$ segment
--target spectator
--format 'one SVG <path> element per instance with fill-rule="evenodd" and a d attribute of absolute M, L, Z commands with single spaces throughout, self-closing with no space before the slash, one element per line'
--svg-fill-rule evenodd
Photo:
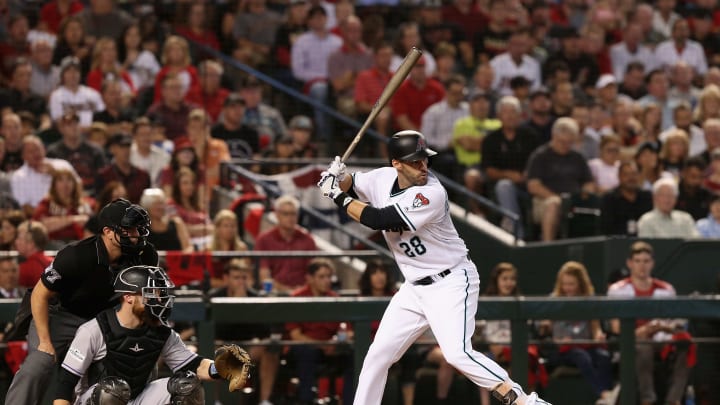
<path fill-rule="evenodd" d="M 542 87 L 534 90 L 529 94 L 529 117 L 521 126 L 527 128 L 537 136 L 539 144 L 544 144 L 550 141 L 552 128 L 553 124 L 555 120 L 551 113 L 552 111 L 552 103 L 550 94 L 546 88 Z"/>
<path fill-rule="evenodd" d="M 119 39 L 122 33 L 127 26 L 132 23 L 132 17 L 127 13 L 121 9 L 117 8 L 114 0 L 91 0 L 89 7 L 84 9 L 77 15 L 82 24 L 87 35 L 94 39 L 105 37 L 109 37 L 115 40 Z"/>
<path fill-rule="evenodd" d="M 128 73 L 132 81 L 133 87 L 137 90 L 138 94 L 154 85 L 155 76 L 159 73 L 161 67 L 154 53 L 143 48 L 142 39 L 139 26 L 135 23 L 127 26 L 123 34 L 118 42 L 118 59 L 121 64 L 123 69 Z"/>
<path fill-rule="evenodd" d="M 710 0 L 707 5 L 702 4 L 690 11 L 694 11 L 690 16 L 688 21 L 692 31 L 690 38 L 701 45 L 705 52 L 709 65 L 717 65 L 718 59 L 720 55 L 720 37 L 716 31 L 715 33 L 714 20 L 716 13 L 714 9 L 716 5 Z"/>
<path fill-rule="evenodd" d="M 90 127 L 88 131 L 87 138 L 88 142 L 100 148 L 106 152 L 106 158 L 110 159 L 111 157 L 105 149 L 108 138 L 108 133 L 107 124 L 100 122 L 94 122 Z"/>
<path fill-rule="evenodd" d="M 213 220 L 213 233 L 209 243 L 205 249 L 212 252 L 221 251 L 247 251 L 249 246 L 239 237 L 238 226 L 238 219 L 235 213 L 227 209 L 221 209 L 215 216 Z M 217 287 L 225 285 L 223 278 L 223 273 L 229 263 L 227 259 L 220 257 L 213 257 L 213 271 L 210 282 L 212 287 Z"/>
<path fill-rule="evenodd" d="M 623 33 L 622 41 L 610 47 L 610 56 L 612 64 L 612 71 L 617 80 L 622 81 L 631 63 L 636 62 L 640 63 L 645 69 L 649 71 L 655 68 L 654 55 L 651 49 L 642 43 L 643 39 L 642 27 L 638 24 L 634 22 L 630 22 L 625 27 Z"/>
<path fill-rule="evenodd" d="M 14 66 L 19 58 L 25 58 L 30 56 L 30 46 L 28 38 L 29 28 L 28 18 L 22 14 L 18 13 L 11 16 L 8 20 L 7 26 L 8 30 L 8 34 L 0 43 L 0 54 L 3 55 L 3 59 L 0 63 L 0 69 L 2 74 L 1 79 L 9 78 L 13 65 Z"/>
<path fill-rule="evenodd" d="M 85 237 L 90 237 L 101 233 L 101 229 L 99 222 L 99 213 L 102 208 L 103 207 L 111 202 L 121 198 L 123 199 L 127 199 L 127 191 L 124 185 L 118 181 L 110 181 L 104 188 L 98 192 L 96 199 L 96 210 L 89 218 L 84 227 L 85 233 Z"/>
<path fill-rule="evenodd" d="M 0 298 L 22 298 L 25 293 L 25 288 L 19 286 L 18 282 L 19 278 L 18 273 L 18 264 L 16 258 L 6 256 L 1 258 L 0 259 Z M 4 336 L 5 329 L 4 328 L 0 335 L 0 336 Z"/>
<path fill-rule="evenodd" d="M 40 276 L 51 263 L 53 259 L 45 255 L 44 251 L 49 240 L 47 228 L 40 222 L 27 220 L 19 225 L 15 243 L 15 247 L 19 255 L 24 259 L 20 264 L 19 285 L 23 287 L 30 288 L 34 287 L 40 279 Z"/>
<path fill-rule="evenodd" d="M 709 214 L 705 218 L 697 219 L 696 226 L 701 238 L 709 238 L 716 239 L 720 238 L 720 197 L 714 197 L 710 204 Z"/>
<path fill-rule="evenodd" d="M 105 106 L 105 110 L 93 113 L 93 122 L 101 122 L 107 124 L 109 133 L 130 133 L 134 119 L 134 113 L 131 107 L 125 107 L 126 103 L 125 98 L 127 97 L 123 93 L 123 84 L 116 80 L 110 79 L 103 82 L 101 89 L 102 93 L 103 102 Z"/>
<path fill-rule="evenodd" d="M 449 78 L 457 72 L 459 67 L 457 64 L 457 49 L 453 44 L 443 41 L 438 44 L 435 49 L 435 57 L 437 66 L 432 78 L 447 86 Z"/>
<path fill-rule="evenodd" d="M 505 1 L 501 0 L 493 0 L 489 2 L 487 14 L 489 21 L 487 25 L 482 25 L 478 32 L 472 37 L 474 54 L 479 64 L 484 64 L 490 61 L 494 57 L 501 54 L 507 50 L 507 45 L 510 35 L 506 21 L 507 11 Z"/>
<path fill-rule="evenodd" d="M 653 185 L 658 179 L 665 178 L 674 179 L 673 175 L 662 168 L 659 156 L 660 148 L 657 143 L 645 142 L 639 146 L 635 155 L 635 161 L 640 171 L 640 179 L 642 188 L 649 191 L 653 189 Z"/>
<path fill-rule="evenodd" d="M 310 158 L 317 157 L 318 153 L 317 147 L 311 142 L 313 135 L 313 125 L 311 120 L 309 117 L 302 115 L 297 115 L 292 117 L 288 125 L 289 127 L 289 135 L 293 140 L 293 145 L 295 152 L 295 156 L 302 158 Z"/>
<path fill-rule="evenodd" d="M 194 2 L 187 5 L 185 14 L 181 24 L 176 30 L 178 34 L 189 40 L 211 48 L 217 50 L 221 49 L 218 39 L 212 29 L 210 29 L 211 21 L 211 16 L 208 15 L 206 4 L 202 2 Z"/>
<path fill-rule="evenodd" d="M 147 113 L 148 117 L 152 120 L 161 120 L 165 128 L 165 137 L 170 140 L 174 141 L 185 134 L 189 112 L 197 106 L 186 102 L 183 98 L 184 97 L 182 81 L 178 75 L 168 74 L 162 80 L 162 100 L 154 103 L 149 109 Z"/>
<path fill-rule="evenodd" d="M 291 49 L 291 64 L 293 76 L 304 84 L 304 91 L 316 102 L 324 104 L 328 102 L 328 63 L 330 55 L 342 46 L 342 39 L 328 32 L 326 27 L 327 13 L 321 6 L 312 6 L 308 14 L 308 31 L 298 37 Z M 320 109 L 315 108 L 315 122 L 321 135 L 325 141 L 331 140 L 331 130 L 328 119 Z"/>
<path fill-rule="evenodd" d="M 18 58 L 10 69 L 11 79 L 8 88 L 0 88 L 0 110 L 7 108 L 11 108 L 14 112 L 29 111 L 37 117 L 41 117 L 44 122 L 48 123 L 48 118 L 46 105 L 46 101 L 41 97 L 32 93 L 30 86 L 33 67 L 29 59 L 23 58 Z"/>
<path fill-rule="evenodd" d="M 679 191 L 677 183 L 672 179 L 665 178 L 657 180 L 653 185 L 653 210 L 643 215 L 638 222 L 638 236 L 642 238 L 694 238 L 698 236 L 694 220 L 688 213 L 674 209 L 676 204 Z"/>
<path fill-rule="evenodd" d="M 74 170 L 71 164 L 65 160 L 46 157 L 44 145 L 40 139 L 33 135 L 28 135 L 23 140 L 22 153 L 24 164 L 11 174 L 11 187 L 13 196 L 26 212 L 31 212 L 46 195 L 49 192 L 52 178 L 50 173 L 57 170 L 65 169 Z"/>
<path fill-rule="evenodd" d="M 224 100 L 222 112 L 222 120 L 213 126 L 211 133 L 212 137 L 225 141 L 233 158 L 251 158 L 259 153 L 260 149 L 258 132 L 254 129 L 246 125 L 242 122 L 245 111 L 245 101 L 238 93 L 232 93 Z"/>
<path fill-rule="evenodd" d="M 678 129 L 666 137 L 661 149 L 660 154 L 661 164 L 664 169 L 672 174 L 677 179 L 689 155 L 688 154 L 689 147 L 687 134 L 685 131 Z"/>
<path fill-rule="evenodd" d="M 698 97 L 698 102 L 695 107 L 693 117 L 695 125 L 701 126 L 702 127 L 707 120 L 713 118 L 720 118 L 720 87 L 710 84 L 703 88 Z"/>
<path fill-rule="evenodd" d="M 472 92 L 469 99 L 469 116 L 457 119 L 454 124 L 452 143 L 456 160 L 463 169 L 463 182 L 468 189 L 477 193 L 482 193 L 483 179 L 481 169 L 482 154 L 481 153 L 483 141 L 488 133 L 501 127 L 501 121 L 489 118 L 490 102 L 490 96 L 478 89 Z M 469 205 L 474 212 L 479 212 L 479 208 L 473 202 Z"/>
<path fill-rule="evenodd" d="M 47 156 L 51 158 L 63 159 L 69 162 L 80 177 L 83 184 L 83 188 L 88 191 L 92 191 L 96 175 L 106 164 L 106 160 L 103 151 L 83 138 L 79 125 L 80 118 L 75 112 L 70 112 L 63 115 L 58 122 L 58 128 L 62 136 L 61 140 L 55 142 L 48 147 Z"/>
<path fill-rule="evenodd" d="M 99 93 L 95 90 L 80 83 L 80 60 L 75 57 L 67 57 L 61 62 L 60 86 L 51 93 L 49 100 L 49 109 L 50 115 L 53 121 L 57 121 L 66 114 L 76 114 L 79 118 L 80 126 L 84 128 L 89 127 L 92 122 L 93 113 L 104 110 L 105 106 Z"/>
<path fill-rule="evenodd" d="M 195 109 L 190 112 L 187 121 L 187 138 L 193 146 L 200 164 L 204 170 L 204 177 L 201 181 L 205 187 L 205 193 L 204 198 L 209 200 L 214 186 L 218 185 L 220 180 L 220 166 L 221 162 L 230 161 L 230 155 L 227 144 L 222 140 L 211 137 L 209 125 L 209 118 L 203 109 Z"/>
<path fill-rule="evenodd" d="M 83 239 L 84 233 L 83 229 L 93 211 L 92 200 L 82 196 L 82 186 L 73 171 L 66 168 L 52 172 L 52 181 L 47 196 L 40 201 L 34 211 L 32 219 L 41 222 L 47 230 L 49 240 L 53 242 L 52 247 L 59 248 L 70 242 Z"/>
<path fill-rule="evenodd" d="M 434 158 L 435 169 L 448 176 L 452 176 L 455 168 L 455 159 L 452 147 L 453 141 L 452 137 L 454 125 L 456 121 L 469 115 L 469 107 L 466 101 L 466 79 L 460 75 L 453 75 L 448 82 L 444 99 L 429 106 L 422 115 L 421 122 L 421 131 L 426 139 L 428 146 L 439 153 Z"/>
<path fill-rule="evenodd" d="M 691 66 L 684 61 L 680 60 L 675 63 L 670 69 L 671 75 L 671 82 L 672 86 L 669 92 L 669 98 L 675 102 L 682 102 L 687 103 L 692 106 L 696 106 L 701 91 L 693 85 L 693 71 Z"/>
<path fill-rule="evenodd" d="M 260 168 L 261 173 L 267 175 L 272 175 L 286 173 L 300 168 L 302 165 L 290 163 L 280 163 L 278 162 L 296 157 L 295 140 L 289 135 L 285 135 L 275 140 L 273 147 L 266 150 L 262 155 L 263 158 L 268 159 L 273 159 L 278 161 L 277 163 L 273 163 L 262 165 Z"/>
<path fill-rule="evenodd" d="M 594 393 L 599 399 L 597 404 L 604 405 L 612 405 L 616 403 L 619 388 L 612 390 L 612 375 L 610 355 L 604 345 L 573 344 L 573 340 L 592 340 L 598 343 L 605 342 L 606 338 L 599 320 L 558 321 L 544 321 L 541 325 L 550 331 L 553 339 L 559 346 L 556 362 L 560 365 L 569 365 L 578 368 L 584 378 L 592 387 Z M 594 288 L 590 280 L 585 266 L 581 263 L 573 261 L 564 263 L 558 272 L 555 285 L 551 297 L 591 297 L 595 295 Z"/>
<path fill-rule="evenodd" d="M 167 208 L 166 197 L 164 193 L 161 189 L 149 188 L 144 190 L 140 199 L 140 205 L 147 210 L 151 221 L 151 225 L 147 239 L 158 251 L 181 251 L 185 253 L 192 253 L 194 249 L 190 241 L 189 233 L 185 224 L 177 215 L 170 215 Z"/>
<path fill-rule="evenodd" d="M 708 170 L 708 174 L 705 178 L 703 182 L 703 187 L 715 195 L 720 195 L 720 148 L 715 148 L 710 154 L 711 159 L 710 164 Z"/>
<path fill-rule="evenodd" d="M 565 193 L 586 195 L 595 193 L 596 188 L 590 170 L 582 155 L 572 149 L 573 139 L 578 136 L 579 129 L 575 121 L 570 118 L 565 117 L 559 119 L 553 124 L 551 141 L 534 151 L 529 159 L 527 172 L 528 186 L 528 191 L 533 197 L 533 221 L 541 225 L 543 241 L 554 240 L 557 234 L 560 218 L 561 194 Z"/>
<path fill-rule="evenodd" d="M 575 103 L 572 107 L 570 117 L 578 123 L 579 131 L 579 135 L 575 142 L 574 149 L 586 158 L 587 161 L 599 157 L 600 151 L 600 146 L 598 140 L 600 134 L 591 126 L 592 122 L 591 110 L 595 109 L 599 109 L 594 103 Z"/>
<path fill-rule="evenodd" d="M 14 113 L 2 114 L 2 127 L 0 127 L 0 132 L 4 141 L 4 152 L 0 164 L 0 168 L 3 172 L 10 173 L 14 171 L 23 165 L 22 151 L 24 134 L 22 132 L 22 126 L 20 117 Z"/>
<path fill-rule="evenodd" d="M 186 139 L 181 139 L 175 146 L 170 162 L 161 172 L 159 178 L 159 183 L 164 192 L 168 195 L 172 195 L 172 185 L 177 171 L 182 167 L 189 167 L 193 172 L 197 173 L 200 180 L 199 188 L 205 188 L 204 182 L 205 176 L 196 152 L 191 142 Z M 204 195 L 204 190 L 199 194 Z"/>
<path fill-rule="evenodd" d="M 354 97 L 355 107 L 358 114 L 358 120 L 363 120 L 367 117 L 389 81 L 392 75 L 390 68 L 393 52 L 392 46 L 388 42 L 380 41 L 373 48 L 373 65 L 368 69 L 358 72 L 355 80 Z M 390 127 L 391 109 L 388 104 L 379 114 L 373 124 L 378 133 L 383 134 L 390 132 Z M 386 156 L 386 144 L 380 141 L 380 152 L 382 156 Z"/>
<path fill-rule="evenodd" d="M 170 202 L 170 206 L 174 209 L 174 213 L 180 217 L 186 225 L 192 242 L 200 251 L 206 245 L 213 232 L 213 226 L 197 188 L 197 175 L 188 168 L 180 168 L 176 174 L 173 184 L 172 200 Z"/>
<path fill-rule="evenodd" d="M 619 102 L 630 104 L 630 101 L 624 96 L 619 96 L 617 82 L 614 76 L 610 74 L 602 74 L 595 85 L 596 94 L 595 101 L 602 109 L 609 113 L 612 111 L 613 106 Z"/>
<path fill-rule="evenodd" d="M 159 177 L 163 168 L 169 164 L 170 160 L 170 155 L 164 150 L 152 142 L 152 126 L 150 122 L 147 118 L 143 117 L 135 120 L 132 129 L 133 140 L 130 149 L 130 164 L 135 167 L 148 173 L 151 185 L 155 186 L 159 184 Z"/>
<path fill-rule="evenodd" d="M 80 67 L 81 77 L 85 77 L 90 68 L 92 44 L 86 37 L 86 32 L 78 16 L 71 16 L 63 20 L 60 26 L 57 41 L 53 52 L 52 65 L 61 66 L 60 80 L 62 83 L 62 60 L 70 56 L 75 57 L 79 61 Z"/>
<path fill-rule="evenodd" d="M 15 242 L 17 238 L 18 231 L 18 227 L 26 218 L 23 212 L 19 210 L 13 210 L 4 214 L 0 219 L 0 249 L 5 250 L 13 250 Z"/>
<path fill-rule="evenodd" d="M 570 69 L 571 75 L 570 80 L 577 88 L 584 89 L 596 83 L 600 73 L 597 61 L 589 55 L 583 52 L 582 41 L 576 29 L 572 28 L 567 28 L 562 32 L 561 45 L 560 51 L 550 56 L 545 62 L 545 70 L 547 71 L 549 66 L 559 61 L 565 63 Z"/>
<path fill-rule="evenodd" d="M 434 74 L 437 66 L 434 56 L 424 46 L 421 39 L 419 25 L 414 22 L 405 22 L 400 25 L 397 30 L 393 46 L 394 50 L 394 54 L 391 61 L 390 70 L 394 73 L 412 48 L 415 47 L 423 51 L 423 59 L 425 63 L 425 77 L 431 78 Z"/>
<path fill-rule="evenodd" d="M 161 61 L 163 66 L 155 78 L 155 83 L 154 102 L 157 103 L 163 100 L 167 101 L 164 95 L 166 83 L 166 76 L 175 75 L 179 81 L 179 94 L 181 99 L 185 97 L 189 91 L 195 89 L 198 85 L 197 71 L 192 64 L 188 43 L 184 38 L 174 35 L 167 38 L 163 45 Z"/>
<path fill-rule="evenodd" d="M 692 110 L 690 106 L 687 102 L 681 102 L 673 109 L 674 125 L 661 133 L 659 137 L 660 141 L 666 142 L 670 135 L 680 130 L 684 132 L 688 138 L 689 146 L 689 154 L 693 156 L 700 154 L 706 150 L 707 146 L 702 129 L 693 124 L 692 114 Z"/>
<path fill-rule="evenodd" d="M 422 55 L 409 74 L 409 78 L 402 83 L 390 103 L 393 116 L 395 120 L 395 126 L 398 128 L 419 130 L 421 126 L 422 117 L 424 113 L 431 105 L 440 101 L 445 97 L 445 91 L 442 85 L 433 79 L 428 79 L 425 68 L 427 55 Z"/>
<path fill-rule="evenodd" d="M 684 330 L 685 320 L 636 320 L 635 337 L 642 342 L 636 343 L 636 360 L 635 364 L 637 379 L 637 387 L 640 401 L 643 405 L 655 403 L 657 397 L 654 386 L 653 370 L 656 356 L 663 346 L 643 341 L 648 340 L 656 342 L 669 341 L 674 333 Z M 630 272 L 630 276 L 611 285 L 608 290 L 608 296 L 628 298 L 641 297 L 672 297 L 676 295 L 675 290 L 671 284 L 652 277 L 651 273 L 654 266 L 653 251 L 652 247 L 644 242 L 636 242 L 631 246 L 626 265 Z M 690 371 L 686 358 L 689 348 L 689 344 L 677 344 L 669 343 L 673 345 L 674 357 L 670 367 L 666 397 L 664 403 L 679 405 L 684 393 Z M 620 331 L 620 321 L 616 319 L 611 321 L 611 331 L 617 335 Z"/>
<path fill-rule="evenodd" d="M 317 366 L 329 355 L 335 355 L 339 365 L 344 369 L 343 403 L 352 403 L 352 371 L 351 360 L 345 355 L 336 354 L 335 346 L 321 346 L 322 342 L 328 342 L 337 334 L 341 326 L 339 322 L 306 322 L 304 323 L 286 323 L 286 329 L 291 340 L 298 342 L 304 342 L 308 345 L 301 345 L 293 346 L 292 353 L 296 361 L 297 371 L 299 379 L 298 392 L 298 400 L 308 402 L 314 399 L 312 389 L 315 382 Z M 306 282 L 304 286 L 293 292 L 292 297 L 337 297 L 336 293 L 331 290 L 331 282 L 334 272 L 334 268 L 331 262 L 325 259 L 314 259 L 307 267 L 305 278 Z"/>
<path fill-rule="evenodd" d="M 676 2 L 675 0 L 659 0 L 655 6 L 657 8 L 653 11 L 652 24 L 652 29 L 664 38 L 668 38 L 673 34 L 677 22 L 682 20 L 681 16 L 675 12 Z"/>
<path fill-rule="evenodd" d="M 530 39 L 529 32 L 525 30 L 518 30 L 511 34 L 507 44 L 507 51 L 496 56 L 489 62 L 495 73 L 493 86 L 493 90 L 497 91 L 500 95 L 507 95 L 511 94 L 509 83 L 510 79 L 517 76 L 524 76 L 531 84 L 531 89 L 537 89 L 541 84 L 542 77 L 539 63 L 533 58 L 527 54 L 530 48 Z"/>
<path fill-rule="evenodd" d="M 638 100 L 648 94 L 645 85 L 645 69 L 642 62 L 630 62 L 627 66 L 625 73 L 619 87 L 618 92 L 629 97 L 633 100 Z"/>
<path fill-rule="evenodd" d="M 661 143 L 659 138 L 662 131 L 661 124 L 662 126 L 662 111 L 659 105 L 651 103 L 642 108 L 640 125 L 642 128 L 642 135 L 638 140 L 642 142 L 649 142 L 658 145 Z"/>
<path fill-rule="evenodd" d="M 138 202 L 144 190 L 151 187 L 150 175 L 145 171 L 134 166 L 130 160 L 130 148 L 132 144 L 132 137 L 125 134 L 114 134 L 108 141 L 106 146 L 113 157 L 110 163 L 99 170 L 95 179 L 94 190 L 102 190 L 106 184 L 112 181 L 120 181 L 125 187 L 127 191 L 129 200 L 134 203 Z"/>
<path fill-rule="evenodd" d="M 277 139 L 286 134 L 287 130 L 284 119 L 278 110 L 266 104 L 262 100 L 262 91 L 260 82 L 253 76 L 249 76 L 239 85 L 239 94 L 245 101 L 245 111 L 243 121 L 244 124 L 256 130 L 260 137 L 260 151 L 271 144 L 273 140 Z"/>
<path fill-rule="evenodd" d="M 493 186 L 495 195 L 501 206 L 520 216 L 521 214 L 518 198 L 527 196 L 525 181 L 525 171 L 529 156 L 534 151 L 538 144 L 537 136 L 528 130 L 519 126 L 521 107 L 519 100 L 515 97 L 507 96 L 500 99 L 496 109 L 498 118 L 502 125 L 499 129 L 488 133 L 482 144 L 481 153 L 483 157 L 481 164 L 487 177 L 487 182 Z M 502 226 L 507 230 L 512 230 L 511 224 L 505 221 Z"/>
<path fill-rule="evenodd" d="M 271 48 L 275 41 L 275 35 L 283 20 L 281 15 L 274 11 L 267 8 L 266 4 L 266 0 L 252 0 L 246 3 L 246 9 L 239 13 L 235 18 L 235 22 L 232 30 L 234 39 L 237 41 L 237 48 L 234 52 L 235 57 L 244 63 L 254 67 L 258 67 L 263 66 L 270 62 L 270 55 Z"/>
<path fill-rule="evenodd" d="M 313 237 L 304 229 L 298 225 L 298 220 L 300 204 L 296 198 L 289 195 L 284 195 L 275 200 L 274 208 L 277 221 L 277 225 L 261 234 L 256 239 L 254 247 L 256 251 L 279 251 L 283 250 L 294 251 L 312 251 L 317 250 Z M 310 259 L 304 258 L 266 258 L 260 259 L 259 270 L 259 277 L 261 282 L 268 280 L 273 280 L 273 289 L 278 292 L 285 293 L 303 285 L 304 271 L 308 266 Z"/>
<path fill-rule="evenodd" d="M 575 102 L 574 90 L 572 84 L 568 81 L 556 83 L 550 88 L 551 98 L 551 114 L 555 119 L 563 116 L 571 116 Z"/>
<path fill-rule="evenodd" d="M 225 100 L 231 92 L 229 90 L 221 86 L 221 80 L 224 71 L 221 64 L 213 60 L 206 60 L 200 63 L 198 71 L 198 76 L 199 86 L 191 89 L 186 96 L 186 100 L 191 103 L 201 106 L 209 115 L 213 122 L 217 120 L 221 112 Z"/>
<path fill-rule="evenodd" d="M 712 159 L 710 155 L 712 150 L 720 146 L 720 119 L 716 118 L 710 118 L 703 122 L 703 131 L 705 136 L 706 150 L 698 155 L 695 156 L 699 157 L 708 167 Z"/>
<path fill-rule="evenodd" d="M 354 100 L 354 91 L 356 87 L 356 78 L 360 72 L 370 68 L 374 62 L 370 52 L 362 41 L 362 22 L 358 17 L 351 15 L 340 22 L 340 30 L 342 34 L 343 46 L 329 55 L 328 60 L 328 78 L 330 82 L 338 111 L 350 117 L 356 117 L 356 110 Z"/>
<path fill-rule="evenodd" d="M 708 214 L 709 208 L 709 204 L 713 197 L 712 193 L 703 187 L 704 179 L 704 175 L 707 165 L 700 159 L 696 157 L 688 159 L 685 163 L 680 176 L 679 193 L 676 205 L 676 209 L 689 213 L 695 221 L 703 218 Z"/>
<path fill-rule="evenodd" d="M 31 46 L 31 50 L 32 72 L 30 80 L 30 92 L 39 96 L 47 100 L 51 93 L 58 85 L 60 81 L 60 68 L 52 63 L 53 46 L 46 40 L 42 39 L 33 42 Z"/>
<path fill-rule="evenodd" d="M 87 75 L 86 82 L 88 86 L 99 92 L 101 91 L 105 82 L 110 80 L 119 81 L 122 85 L 122 93 L 125 97 L 134 98 L 136 91 L 129 73 L 124 70 L 118 60 L 117 49 L 115 39 L 104 37 L 97 40 L 93 48 L 91 70 Z"/>
<path fill-rule="evenodd" d="M 211 297 L 256 298 L 260 295 L 252 287 L 254 283 L 253 270 L 246 260 L 235 258 L 228 263 L 224 270 L 222 288 L 212 294 Z M 260 381 L 259 405 L 272 405 L 269 401 L 272 393 L 275 380 L 280 364 L 280 357 L 279 348 L 263 346 L 252 346 L 249 351 L 251 358 L 260 363 L 258 372 Z M 215 338 L 227 341 L 245 341 L 263 339 L 270 339 L 271 331 L 267 324 L 260 323 L 258 324 L 223 324 L 216 326 Z"/>
<path fill-rule="evenodd" d="M 290 50 L 296 38 L 303 33 L 307 31 L 306 21 L 309 8 L 307 0 L 292 0 L 286 10 L 285 21 L 280 24 L 275 34 L 275 40 L 272 49 L 277 77 L 286 84 L 292 84 L 293 80 L 290 73 Z"/>
<path fill-rule="evenodd" d="M 41 30 L 47 31 L 57 35 L 61 22 L 68 17 L 79 13 L 84 7 L 81 1 L 77 0 L 55 0 L 45 3 L 40 10 L 40 21 L 37 27 Z"/>
<path fill-rule="evenodd" d="M 609 135 L 602 138 L 600 144 L 600 157 L 590 160 L 588 164 L 593 176 L 594 180 L 597 185 L 599 194 L 605 194 L 619 185 L 618 170 L 620 162 L 620 153 L 621 143 L 619 138 L 613 135 Z"/>
<path fill-rule="evenodd" d="M 684 61 L 690 66 L 694 67 L 695 74 L 702 76 L 707 72 L 708 68 L 704 50 L 701 45 L 693 40 L 689 39 L 690 32 L 688 22 L 683 19 L 679 18 L 672 23 L 672 38 L 659 44 L 655 50 L 655 57 L 660 68 L 669 68 L 675 65 L 679 61 Z M 660 3 L 671 1 L 675 0 L 661 0 Z"/>
<path fill-rule="evenodd" d="M 654 8 L 649 4 L 643 3 L 635 6 L 634 12 L 632 16 L 632 22 L 637 24 L 641 27 L 642 35 L 642 43 L 652 48 L 656 46 L 660 42 L 666 39 L 669 35 L 664 35 L 654 29 L 653 19 L 654 17 Z"/>

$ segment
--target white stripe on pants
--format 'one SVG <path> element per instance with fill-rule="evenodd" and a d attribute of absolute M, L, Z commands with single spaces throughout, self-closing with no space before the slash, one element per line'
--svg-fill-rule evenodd
<path fill-rule="evenodd" d="M 354 405 L 377 405 L 381 403 L 389 368 L 394 363 L 398 361 L 412 343 L 430 326 L 447 361 L 477 385 L 487 388 L 492 388 L 508 379 L 508 374 L 503 368 L 482 354 L 472 349 L 471 339 L 474 332 L 479 290 L 479 277 L 473 262 L 465 261 L 453 269 L 449 275 L 433 284 L 426 286 L 415 286 L 406 282 L 392 299 L 382 319 L 374 341 L 370 347 L 363 364 L 354 401 Z M 522 392 L 519 386 L 513 383 L 520 396 Z"/>

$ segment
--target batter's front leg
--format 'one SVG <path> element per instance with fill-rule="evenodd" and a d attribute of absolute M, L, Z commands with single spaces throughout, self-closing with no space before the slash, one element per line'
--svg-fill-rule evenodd
<path fill-rule="evenodd" d="M 403 285 L 398 292 L 391 300 L 384 314 L 374 340 L 369 349 L 363 363 L 354 400 L 354 405 L 380 405 L 386 384 L 389 368 L 402 357 L 412 343 L 427 330 L 428 325 L 424 315 L 421 311 L 411 287 Z"/>

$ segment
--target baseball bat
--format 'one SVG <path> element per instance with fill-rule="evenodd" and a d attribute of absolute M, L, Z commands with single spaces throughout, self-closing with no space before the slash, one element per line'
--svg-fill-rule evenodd
<path fill-rule="evenodd" d="M 380 112 L 387 104 L 416 63 L 422 55 L 422 51 L 414 47 L 406 56 L 384 89 L 381 95 L 372 108 L 367 118 L 349 146 L 346 150 L 341 159 L 344 163 L 352 153 L 364 135 L 364 134 Z"/>

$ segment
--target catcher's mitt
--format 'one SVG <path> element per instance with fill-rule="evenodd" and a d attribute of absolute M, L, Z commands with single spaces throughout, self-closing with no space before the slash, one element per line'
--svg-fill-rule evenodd
<path fill-rule="evenodd" d="M 232 344 L 230 345 L 224 345 L 218 348 L 215 352 L 215 368 L 220 376 L 229 382 L 229 391 L 234 391 L 243 388 L 247 380 L 250 376 L 250 370 L 253 365 L 249 354 L 242 348 L 236 345 Z"/>

